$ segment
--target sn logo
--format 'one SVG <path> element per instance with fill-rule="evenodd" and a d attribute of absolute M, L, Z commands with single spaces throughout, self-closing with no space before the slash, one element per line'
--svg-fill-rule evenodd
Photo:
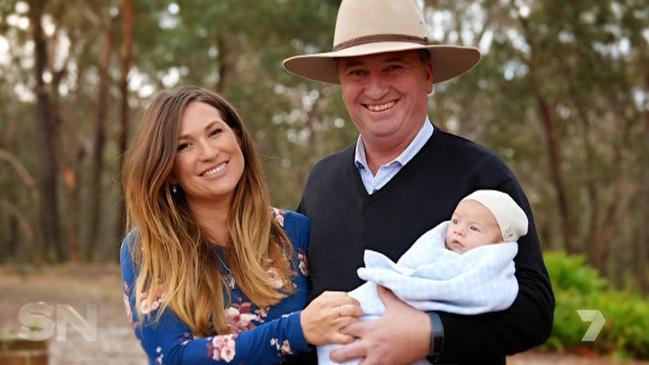
<path fill-rule="evenodd" d="M 23 305 L 20 309 L 18 314 L 19 320 L 22 326 L 17 336 L 25 339 L 38 341 L 51 338 L 55 335 L 56 341 L 66 341 L 68 325 L 73 328 L 87 341 L 96 341 L 97 337 L 97 305 L 87 305 L 86 318 L 82 317 L 73 307 L 67 304 L 58 304 L 53 306 L 43 302 L 36 302 Z"/>

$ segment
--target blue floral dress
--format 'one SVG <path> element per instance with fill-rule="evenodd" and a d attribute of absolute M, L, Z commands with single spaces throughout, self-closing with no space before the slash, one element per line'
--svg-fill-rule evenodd
<path fill-rule="evenodd" d="M 207 364 L 273 364 L 281 362 L 294 353 L 309 350 L 300 323 L 300 312 L 306 306 L 308 289 L 306 253 L 309 234 L 309 220 L 297 212 L 273 210 L 274 219 L 284 228 L 295 249 L 295 258 L 291 261 L 292 277 L 295 293 L 271 307 L 258 308 L 236 287 L 231 293 L 231 305 L 224 309 L 227 322 L 232 334 L 198 338 L 192 335 L 190 328 L 178 318 L 172 310 L 165 310 L 157 323 L 140 321 L 135 310 L 135 298 L 134 291 L 137 269 L 134 265 L 131 254 L 135 241 L 136 233 L 132 232 L 125 238 L 121 248 L 121 266 L 124 296 L 124 302 L 129 320 L 148 357 L 150 364 L 190 364 L 194 365 Z M 165 299 L 165 293 L 157 293 L 142 301 L 141 308 L 143 313 L 150 313 L 155 319 L 155 312 Z M 270 278 L 277 278 L 277 270 L 271 267 L 268 271 Z M 278 278 L 277 284 L 281 287 L 281 282 Z"/>

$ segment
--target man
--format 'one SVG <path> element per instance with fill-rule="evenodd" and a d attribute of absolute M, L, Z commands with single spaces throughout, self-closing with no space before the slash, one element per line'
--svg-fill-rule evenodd
<path fill-rule="evenodd" d="M 427 99 L 435 84 L 456 77 L 472 68 L 479 62 L 480 54 L 476 48 L 429 44 L 425 22 L 416 0 L 343 0 L 339 9 L 332 52 L 291 57 L 283 62 L 287 71 L 303 78 L 341 85 L 343 99 L 349 114 L 360 134 L 356 144 L 318 162 L 309 177 L 298 209 L 309 217 L 312 225 L 308 255 L 312 280 L 311 299 L 326 290 L 350 290 L 362 284 L 355 271 L 363 265 L 363 249 L 381 251 L 395 262 L 420 235 L 448 218 L 461 198 L 478 189 L 495 189 L 509 194 L 524 210 L 530 222 L 528 235 L 519 241 L 519 252 L 515 259 L 519 293 L 513 305 L 505 311 L 469 316 L 440 312 L 422 313 L 401 302 L 389 291 L 382 289 L 378 291 L 386 307 L 384 316 L 375 321 L 355 323 L 341 330 L 359 339 L 332 354 L 332 359 L 339 362 L 364 357 L 362 364 L 409 364 L 426 357 L 432 363 L 505 364 L 505 355 L 526 350 L 545 341 L 551 332 L 554 300 L 529 204 L 518 182 L 502 160 L 484 148 L 434 127 L 427 115 Z"/>

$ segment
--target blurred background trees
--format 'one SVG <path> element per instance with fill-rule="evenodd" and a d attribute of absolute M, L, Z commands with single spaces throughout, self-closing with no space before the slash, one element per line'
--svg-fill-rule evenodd
<path fill-rule="evenodd" d="M 308 171 L 318 159 L 353 142 L 357 136 L 341 102 L 338 87 L 304 81 L 283 72 L 280 60 L 293 54 L 330 50 L 339 0 L 180 0 L 174 1 L 152 0 L 4 0 L 0 7 L 0 262 L 21 264 L 48 262 L 115 260 L 124 228 L 119 178 L 121 157 L 149 96 L 161 89 L 187 83 L 202 85 L 224 94 L 241 112 L 262 152 L 276 207 L 296 208 Z M 430 101 L 430 116 L 437 126 L 478 142 L 497 152 L 508 162 L 524 186 L 532 204 L 544 249 L 584 254 L 591 265 L 617 285 L 647 291 L 649 275 L 649 203 L 649 5 L 646 0 L 481 0 L 423 0 L 433 41 L 478 46 L 485 54 L 477 69 L 457 80 L 438 85 Z"/>

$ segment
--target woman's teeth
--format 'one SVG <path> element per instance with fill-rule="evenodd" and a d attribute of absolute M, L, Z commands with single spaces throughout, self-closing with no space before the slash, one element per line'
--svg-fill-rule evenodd
<path fill-rule="evenodd" d="M 202 173 L 201 176 L 207 177 L 218 173 L 224 169 L 226 165 L 226 163 L 222 163 L 217 166 Z"/>

